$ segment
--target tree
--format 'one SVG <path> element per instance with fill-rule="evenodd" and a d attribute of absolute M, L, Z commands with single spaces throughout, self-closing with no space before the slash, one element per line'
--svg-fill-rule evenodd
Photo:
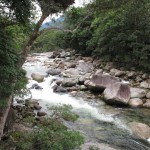
<path fill-rule="evenodd" d="M 30 36 L 29 40 L 27 42 L 22 54 L 21 63 L 20 61 L 20 66 L 25 62 L 27 55 L 30 50 L 33 43 L 40 34 L 40 33 L 39 29 L 43 22 L 50 14 L 57 13 L 63 10 L 64 10 L 70 5 L 74 3 L 74 0 L 38 0 L 38 2 L 42 12 L 42 14 L 39 20 L 35 26 L 34 30 Z"/>
<path fill-rule="evenodd" d="M 20 0 L 22 1 L 14 0 L 0 0 L 0 31 L 1 29 L 0 35 L 1 33 L 0 40 L 0 76 L 2 81 L 0 84 L 0 97 L 8 97 L 11 93 L 13 90 L 14 86 L 13 86 L 16 81 L 18 78 L 22 65 L 23 64 L 32 45 L 35 40 L 40 34 L 39 28 L 45 19 L 47 17 L 51 14 L 59 12 L 64 10 L 75 1 L 73 0 Z M 31 17 L 33 17 L 33 11 L 36 4 L 40 6 L 42 13 L 42 14 L 38 22 L 34 25 L 34 29 L 32 25 Z M 16 32 L 19 28 L 27 31 L 22 32 L 23 36 L 19 33 L 16 34 Z M 30 35 L 27 41 L 25 41 L 27 36 L 26 32 L 30 33 Z M 26 44 L 21 44 L 24 43 Z M 21 57 L 20 55 L 21 52 Z"/>

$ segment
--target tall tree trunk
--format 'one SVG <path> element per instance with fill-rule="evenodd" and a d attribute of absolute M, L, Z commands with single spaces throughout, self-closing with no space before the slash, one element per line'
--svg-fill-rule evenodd
<path fill-rule="evenodd" d="M 34 29 L 34 31 L 30 36 L 28 41 L 27 42 L 27 43 L 24 48 L 22 53 L 19 65 L 20 68 L 24 63 L 30 50 L 32 45 L 39 35 L 39 29 L 41 26 L 43 22 L 46 18 L 47 16 L 46 15 L 42 15 L 40 19 L 36 25 Z"/>

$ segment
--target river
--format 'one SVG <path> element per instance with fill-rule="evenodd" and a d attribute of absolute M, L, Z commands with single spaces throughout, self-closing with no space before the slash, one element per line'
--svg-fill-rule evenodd
<path fill-rule="evenodd" d="M 133 136 L 132 137 L 131 131 L 127 124 L 131 121 L 138 121 L 150 125 L 150 110 L 146 109 L 140 109 L 122 108 L 114 107 L 107 105 L 102 101 L 97 98 L 94 98 L 89 100 L 86 96 L 87 92 L 82 92 L 81 95 L 75 96 L 71 94 L 67 93 L 68 94 L 62 94 L 54 93 L 52 89 L 53 84 L 50 85 L 52 79 L 57 78 L 53 76 L 49 76 L 44 78 L 44 82 L 37 84 L 43 88 L 42 90 L 30 89 L 32 95 L 32 99 L 38 99 L 41 106 L 44 111 L 48 111 L 48 106 L 57 105 L 67 104 L 73 107 L 72 111 L 80 116 L 78 120 L 74 123 L 70 122 L 66 122 L 66 124 L 69 128 L 80 131 L 85 137 L 86 143 L 94 143 L 98 145 L 99 143 L 103 143 L 108 145 L 115 149 L 122 150 L 150 150 L 150 146 L 148 141 L 141 140 L 137 139 Z M 48 68 L 44 65 L 45 61 L 47 64 L 48 62 L 53 63 L 53 59 L 48 59 L 47 53 L 40 54 L 36 54 L 37 61 L 30 62 L 26 62 L 23 67 L 27 72 L 27 77 L 29 78 L 29 82 L 26 87 L 30 88 L 34 83 L 38 83 L 31 79 L 31 73 L 39 73 L 44 75 Z"/>

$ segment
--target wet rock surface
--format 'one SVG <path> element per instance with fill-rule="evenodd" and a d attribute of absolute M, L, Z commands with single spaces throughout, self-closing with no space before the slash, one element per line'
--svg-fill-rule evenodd
<path fill-rule="evenodd" d="M 104 94 L 104 98 L 107 103 L 114 104 L 127 105 L 129 101 L 131 93 L 130 95 L 130 87 L 128 85 L 118 82 L 115 83 L 105 89 Z"/>
<path fill-rule="evenodd" d="M 31 75 L 32 79 L 38 82 L 43 82 L 44 78 L 44 76 L 37 73 L 32 73 Z"/>
<path fill-rule="evenodd" d="M 147 125 L 142 123 L 136 122 L 133 122 L 129 123 L 130 128 L 132 129 L 133 135 L 137 137 L 138 138 L 144 139 L 148 139 L 150 136 L 150 127 Z"/>

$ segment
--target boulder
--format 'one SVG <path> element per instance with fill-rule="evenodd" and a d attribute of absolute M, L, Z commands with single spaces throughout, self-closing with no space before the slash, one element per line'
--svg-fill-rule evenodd
<path fill-rule="evenodd" d="M 137 98 L 133 98 L 129 100 L 129 105 L 132 107 L 142 107 L 143 105 L 143 101 L 141 99 Z"/>
<path fill-rule="evenodd" d="M 52 87 L 53 91 L 53 92 L 62 93 L 68 92 L 66 91 L 68 90 L 63 87 L 56 84 Z"/>
<path fill-rule="evenodd" d="M 104 93 L 104 98 L 106 102 L 112 104 L 116 104 L 127 105 L 129 101 L 131 93 L 130 95 L 130 87 L 126 84 L 121 83 L 117 82 L 113 84 L 105 89 L 103 95 Z"/>
<path fill-rule="evenodd" d="M 115 64 L 111 62 L 107 62 L 107 63 L 104 68 L 106 70 L 110 70 L 110 69 L 115 67 Z"/>
<path fill-rule="evenodd" d="M 50 69 L 46 72 L 46 73 L 53 76 L 56 75 L 58 75 L 62 72 L 58 69 L 54 69 L 52 68 Z"/>
<path fill-rule="evenodd" d="M 115 74 L 116 77 L 120 77 L 126 75 L 126 72 L 122 71 L 117 71 Z"/>
<path fill-rule="evenodd" d="M 79 74 L 79 73 L 78 69 L 72 68 L 70 68 L 66 70 L 65 69 L 64 74 L 65 74 L 69 76 L 71 75 L 74 76 L 78 76 Z"/>
<path fill-rule="evenodd" d="M 121 81 L 117 78 L 109 75 L 99 74 L 97 75 L 93 75 L 91 79 L 92 80 L 88 80 L 84 82 L 85 86 L 87 86 L 88 89 L 94 91 L 98 91 L 96 92 L 100 91 L 100 92 L 104 90 L 105 88 L 109 87 L 115 83 Z"/>
<path fill-rule="evenodd" d="M 78 80 L 78 84 L 80 85 L 84 85 L 84 83 L 86 80 L 86 78 L 82 76 L 82 78 L 81 76 Z"/>
<path fill-rule="evenodd" d="M 150 136 L 150 127 L 147 125 L 142 123 L 136 122 L 131 122 L 128 124 L 131 130 L 133 135 L 140 139 L 144 139 L 147 140 Z"/>
<path fill-rule="evenodd" d="M 85 73 L 89 73 L 90 72 L 94 69 L 92 63 L 85 62 L 84 60 L 79 60 L 78 63 L 77 69 L 81 72 Z"/>
<path fill-rule="evenodd" d="M 98 75 L 101 74 L 99 75 L 103 74 L 103 69 L 98 69 L 97 71 L 96 69 L 95 75 Z"/>
<path fill-rule="evenodd" d="M 31 87 L 31 89 L 35 89 L 42 90 L 43 88 L 37 84 L 33 84 Z"/>
<path fill-rule="evenodd" d="M 150 99 L 147 99 L 145 103 L 144 102 L 143 107 L 148 108 L 150 108 Z"/>
<path fill-rule="evenodd" d="M 40 110 L 42 107 L 36 104 L 34 106 L 35 111 L 36 110 Z"/>
<path fill-rule="evenodd" d="M 127 74 L 128 78 L 135 78 L 136 73 L 132 71 L 133 72 L 130 72 Z"/>
<path fill-rule="evenodd" d="M 75 68 L 76 66 L 76 64 L 72 63 L 68 65 L 68 68 Z"/>
<path fill-rule="evenodd" d="M 110 70 L 110 74 L 113 75 L 114 75 L 120 70 L 113 68 Z"/>
<path fill-rule="evenodd" d="M 149 83 L 145 81 L 143 81 L 142 83 L 141 81 L 140 87 L 143 88 L 150 89 L 150 83 Z"/>
<path fill-rule="evenodd" d="M 142 78 L 138 76 L 136 78 L 136 82 L 142 82 Z"/>
<path fill-rule="evenodd" d="M 88 88 L 84 85 L 81 85 L 79 89 L 82 91 L 86 91 L 87 89 Z"/>
<path fill-rule="evenodd" d="M 75 79 L 70 78 L 68 79 L 64 79 L 62 82 L 62 86 L 66 87 L 70 87 L 75 86 L 78 81 Z"/>
<path fill-rule="evenodd" d="M 131 98 L 141 98 L 145 97 L 146 93 L 147 92 L 143 89 L 139 88 L 131 88 L 133 87 L 130 88 L 131 94 Z"/>
<path fill-rule="evenodd" d="M 84 85 L 84 83 L 85 81 L 90 79 L 91 74 L 89 73 L 85 74 L 85 75 L 78 78 L 78 84 L 80 85 Z"/>
<path fill-rule="evenodd" d="M 32 79 L 38 82 L 43 82 L 44 78 L 44 76 L 37 73 L 32 73 L 31 75 Z"/>
<path fill-rule="evenodd" d="M 143 80 L 144 79 L 148 79 L 149 77 L 149 75 L 145 73 L 142 75 Z"/>
<path fill-rule="evenodd" d="M 48 114 L 46 112 L 38 111 L 37 114 L 37 116 L 44 116 Z"/>
<path fill-rule="evenodd" d="M 48 58 L 56 58 L 60 57 L 60 52 L 56 51 L 55 51 L 51 53 Z"/>
<path fill-rule="evenodd" d="M 64 51 L 63 50 L 60 54 L 60 58 L 65 58 L 66 56 L 66 52 Z"/>
<path fill-rule="evenodd" d="M 150 99 L 150 91 L 146 94 L 146 98 Z"/>

